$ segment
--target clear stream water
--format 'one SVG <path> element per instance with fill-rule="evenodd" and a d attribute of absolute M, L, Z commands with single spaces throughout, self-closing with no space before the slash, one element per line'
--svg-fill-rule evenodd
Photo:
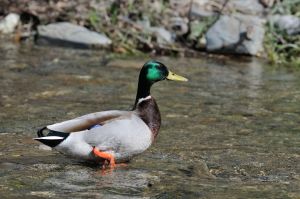
<path fill-rule="evenodd" d="M 0 48 L 0 198 L 180 198 L 300 198 L 300 71 L 283 68 L 274 68 L 259 60 L 247 58 L 219 58 L 203 57 L 198 59 L 157 57 L 175 72 L 189 78 L 189 82 L 185 83 L 164 81 L 156 84 L 152 89 L 152 95 L 156 98 L 162 114 L 162 127 L 155 143 L 149 150 L 132 160 L 127 167 L 118 168 L 114 171 L 103 174 L 100 166 L 90 165 L 64 156 L 55 151 L 47 150 L 31 139 L 36 136 L 36 130 L 45 125 L 61 121 L 92 112 L 114 109 L 130 109 L 134 103 L 139 67 L 147 60 L 143 58 L 131 58 L 117 59 L 100 52 L 18 45 L 2 42 Z"/>

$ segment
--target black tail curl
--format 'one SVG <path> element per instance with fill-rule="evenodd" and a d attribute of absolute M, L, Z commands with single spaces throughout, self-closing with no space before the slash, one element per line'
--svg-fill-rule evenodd
<path fill-rule="evenodd" d="M 44 128 L 39 129 L 37 132 L 38 137 L 45 137 L 45 135 L 43 133 L 44 130 L 48 128 L 46 127 L 42 127 Z"/>
<path fill-rule="evenodd" d="M 68 137 L 69 135 L 69 133 L 62 132 L 58 131 L 51 130 L 46 127 L 42 127 L 44 128 L 39 129 L 37 132 L 38 137 L 42 137 L 53 136 L 59 136 L 64 138 L 64 139 Z M 46 135 L 43 133 L 46 129 L 48 132 L 48 134 Z"/>
<path fill-rule="evenodd" d="M 67 138 L 70 134 L 68 133 L 62 132 L 51 130 L 46 127 L 43 127 L 37 131 L 38 138 L 34 138 L 34 139 L 39 141 L 48 146 L 53 147 L 57 146 L 58 145 Z M 47 135 L 44 134 L 45 129 L 47 131 L 48 131 Z M 51 136 L 57 136 L 60 138 L 54 138 Z"/>

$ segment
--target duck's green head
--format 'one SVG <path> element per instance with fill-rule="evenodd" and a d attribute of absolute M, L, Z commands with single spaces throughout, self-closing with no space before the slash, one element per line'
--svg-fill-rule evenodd
<path fill-rule="evenodd" d="M 150 89 L 153 84 L 154 83 L 163 80 L 168 79 L 166 80 L 181 81 L 188 81 L 187 79 L 181 76 L 175 74 L 169 70 L 168 69 L 165 65 L 160 62 L 154 60 L 150 60 L 144 64 L 140 72 L 138 86 L 138 87 L 134 108 L 135 108 L 137 103 L 139 99 L 144 98 L 150 95 Z"/>
<path fill-rule="evenodd" d="M 180 81 L 187 81 L 187 79 L 172 72 L 162 63 L 154 60 L 149 60 L 151 61 L 146 62 L 143 67 L 141 71 L 140 78 L 142 78 L 144 79 L 151 84 L 152 84 L 159 81 L 167 79 L 167 80 Z"/>

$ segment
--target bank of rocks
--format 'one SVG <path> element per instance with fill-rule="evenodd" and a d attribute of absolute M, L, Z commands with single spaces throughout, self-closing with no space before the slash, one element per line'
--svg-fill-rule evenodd
<path fill-rule="evenodd" d="M 280 29 L 291 35 L 299 34 L 300 21 L 298 17 L 281 13 L 274 15 L 273 8 L 279 5 L 280 1 L 268 0 L 199 0 L 187 1 L 173 0 L 137 1 L 133 0 L 125 1 L 120 0 L 96 1 L 83 0 L 76 2 L 64 0 L 49 1 L 35 1 L 23 0 L 16 4 L 3 0 L 0 11 L 3 15 L 0 24 L 0 32 L 8 34 L 14 31 L 20 40 L 27 38 L 34 34 L 38 44 L 52 44 L 73 47 L 108 47 L 117 52 L 132 52 L 139 51 L 159 53 L 171 51 L 173 53 L 181 52 L 186 49 L 198 51 L 206 51 L 214 53 L 226 53 L 256 56 L 264 55 L 264 40 L 265 32 L 269 31 L 265 26 L 271 21 Z"/>

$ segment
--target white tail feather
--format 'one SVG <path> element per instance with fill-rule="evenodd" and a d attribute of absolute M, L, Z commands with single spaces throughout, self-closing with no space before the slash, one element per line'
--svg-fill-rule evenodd
<path fill-rule="evenodd" d="M 61 140 L 65 138 L 58 136 L 48 136 L 44 137 L 34 138 L 34 140 Z"/>

